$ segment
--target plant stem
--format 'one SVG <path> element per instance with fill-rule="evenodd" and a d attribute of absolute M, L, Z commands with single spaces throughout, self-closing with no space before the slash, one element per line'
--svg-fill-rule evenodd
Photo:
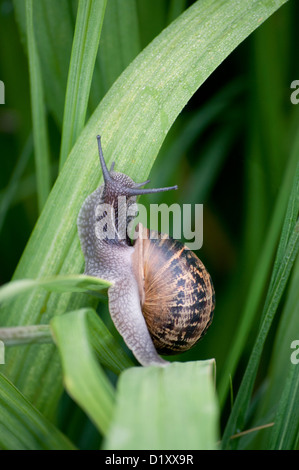
<path fill-rule="evenodd" d="M 26 344 L 39 343 L 52 343 L 53 339 L 50 327 L 49 325 L 29 325 L 31 326 L 26 326 L 10 327 L 0 328 L 0 340 L 4 342 L 5 346 L 13 346 Z"/>

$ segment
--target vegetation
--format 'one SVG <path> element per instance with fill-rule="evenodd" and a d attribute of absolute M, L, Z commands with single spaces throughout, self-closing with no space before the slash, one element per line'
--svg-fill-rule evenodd
<path fill-rule="evenodd" d="M 0 79 L 5 85 L 5 104 L 0 105 L 1 190 L 0 197 L 1 268 L 0 273 L 0 351 L 5 353 L 0 369 L 0 449 L 296 449 L 299 433 L 298 314 L 298 256 L 299 108 L 291 100 L 291 83 L 299 77 L 296 56 L 299 39 L 295 19 L 299 8 L 294 0 L 245 0 L 237 3 L 230 0 L 0 0 Z M 107 303 L 107 281 L 82 276 L 84 263 L 75 223 L 83 200 L 102 182 L 97 155 L 96 134 L 101 134 L 105 160 L 137 181 L 145 181 L 150 174 L 152 187 L 179 185 L 179 191 L 142 197 L 142 203 L 204 203 L 203 246 L 197 253 L 213 277 L 216 295 L 215 318 L 207 334 L 191 351 L 172 358 L 169 368 L 140 368 L 110 321 Z"/>

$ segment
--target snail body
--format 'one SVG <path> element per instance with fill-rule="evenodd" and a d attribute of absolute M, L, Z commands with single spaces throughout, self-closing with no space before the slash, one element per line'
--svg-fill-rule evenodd
<path fill-rule="evenodd" d="M 215 301 L 214 288 L 209 274 L 197 256 L 183 244 L 166 235 L 148 229 L 139 224 L 136 228 L 136 239 L 132 242 L 127 233 L 127 226 L 136 216 L 136 199 L 138 195 L 170 190 L 175 188 L 146 189 L 140 188 L 149 182 L 136 183 L 127 175 L 113 171 L 114 164 L 108 172 L 103 156 L 100 138 L 98 135 L 99 156 L 105 183 L 95 190 L 84 202 L 79 214 L 77 222 L 80 241 L 85 260 L 85 274 L 105 279 L 113 283 L 108 291 L 110 315 L 118 331 L 139 362 L 144 366 L 169 364 L 159 354 L 170 355 L 185 351 L 194 346 L 205 333 L 212 321 Z M 118 212 L 118 200 L 120 196 L 124 198 L 126 207 L 125 217 Z M 102 228 L 102 236 L 99 236 L 98 223 Z M 116 215 L 112 222 L 112 215 Z"/>

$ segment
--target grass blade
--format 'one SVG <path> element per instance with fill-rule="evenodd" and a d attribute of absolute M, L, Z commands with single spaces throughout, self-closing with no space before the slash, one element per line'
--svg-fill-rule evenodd
<path fill-rule="evenodd" d="M 223 438 L 223 447 L 226 448 L 229 446 L 229 438 L 239 430 L 243 428 L 246 412 L 248 408 L 251 395 L 258 367 L 264 344 L 266 338 L 289 276 L 292 267 L 295 259 L 298 253 L 299 245 L 299 222 L 294 229 L 293 233 L 287 248 L 283 262 L 277 274 L 277 277 L 271 293 L 271 299 L 264 313 L 264 319 L 260 329 L 245 373 L 240 387 L 230 416 L 227 424 Z"/>
<path fill-rule="evenodd" d="M 34 28 L 45 88 L 46 103 L 55 120 L 61 129 L 63 117 L 65 94 L 72 43 L 74 25 L 69 1 L 53 0 L 40 0 L 34 3 Z M 28 42 L 26 35 L 26 3 L 22 0 L 13 0 L 16 17 L 20 28 L 22 39 Z"/>
<path fill-rule="evenodd" d="M 282 260 L 294 226 L 298 217 L 299 195 L 299 163 L 297 166 L 295 173 L 295 179 L 293 191 L 297 192 L 297 197 L 292 198 L 290 203 L 287 208 L 286 217 L 287 222 L 283 226 L 276 258 L 273 270 L 270 286 L 271 287 L 273 283 Z M 296 144 L 295 148 L 296 150 L 295 155 L 299 155 L 299 134 L 297 134 Z"/>
<path fill-rule="evenodd" d="M 298 288 L 299 282 L 299 257 L 298 257 L 292 273 L 292 276 L 280 322 L 276 336 L 267 377 L 268 386 L 258 409 L 254 416 L 255 422 L 260 421 L 265 422 L 265 416 L 272 415 L 276 421 L 276 413 L 277 409 L 280 405 L 280 399 L 278 402 L 277 397 L 282 397 L 283 391 L 287 381 L 290 367 L 290 361 L 293 350 L 291 348 L 292 343 L 296 337 L 298 329 L 298 316 L 299 294 Z M 268 431 L 263 433 L 259 448 L 267 448 L 270 441 L 270 432 Z"/>
<path fill-rule="evenodd" d="M 297 365 L 290 362 L 289 369 L 289 373 L 284 388 L 275 417 L 275 423 L 271 433 L 270 441 L 267 447 L 270 450 L 295 450 L 299 440 L 299 406 L 298 402 L 299 390 L 299 376 L 297 368 Z"/>
<path fill-rule="evenodd" d="M 299 147 L 299 138 L 297 138 L 290 156 L 274 209 L 272 218 L 269 227 L 260 258 L 259 259 L 250 284 L 243 313 L 240 324 L 233 343 L 230 342 L 230 347 L 219 382 L 219 394 L 220 402 L 223 403 L 227 394 L 229 386 L 229 378 L 234 372 L 248 335 L 251 328 L 269 276 L 280 230 L 283 225 L 283 219 L 288 206 L 287 196 L 291 192 L 287 189 L 291 187 L 298 159 Z"/>
<path fill-rule="evenodd" d="M 98 49 L 107 0 L 79 0 L 76 24 L 69 70 L 62 130 L 62 138 L 60 158 L 60 168 L 62 167 L 70 151 L 78 136 L 84 127 L 92 78 Z"/>
<path fill-rule="evenodd" d="M 65 276 L 55 276 L 47 278 L 35 279 L 24 279 L 10 282 L 0 287 L 0 302 L 6 301 L 13 298 L 18 295 L 23 294 L 36 288 L 41 287 L 51 292 L 87 292 L 89 293 L 93 291 L 96 293 L 103 289 L 107 289 L 112 285 L 109 282 L 95 277 L 82 275 L 67 275 Z"/>
<path fill-rule="evenodd" d="M 10 383 L 0 372 L 0 449 L 13 450 L 42 450 L 46 449 L 51 450 L 70 450 L 75 448 L 72 444 L 52 423 L 45 419 L 43 415 L 31 405 L 27 399 L 18 391 L 12 383 Z"/>
<path fill-rule="evenodd" d="M 99 317 L 94 311 L 91 310 L 86 313 L 86 319 L 90 336 L 90 342 L 99 361 L 105 367 L 118 374 L 125 369 L 134 365 L 113 336 Z M 53 343 L 53 338 L 49 324 L 43 324 L 41 325 L 32 325 L 0 328 L 0 341 L 3 342 L 4 348 L 11 346 L 15 346 L 27 344 L 46 343 Z"/>
<path fill-rule="evenodd" d="M 283 293 L 299 249 L 299 220 L 295 225 L 293 220 L 290 225 L 289 215 L 291 208 L 296 207 L 297 215 L 299 210 L 298 191 L 298 176 L 299 164 L 298 164 L 291 193 L 289 199 L 288 208 L 283 227 L 282 233 L 288 233 L 289 239 L 283 258 L 276 274 L 275 278 L 270 285 L 262 317 L 262 321 L 255 344 L 252 351 L 251 355 L 230 416 L 223 437 L 223 448 L 229 447 L 229 438 L 243 427 L 258 367 L 264 344 L 280 300 Z M 281 250 L 279 246 L 277 253 L 281 256 Z M 284 244 L 284 237 L 282 237 L 280 243 Z"/>
<path fill-rule="evenodd" d="M 35 155 L 37 183 L 38 206 L 40 211 L 43 207 L 50 191 L 51 184 L 50 177 L 50 162 L 48 141 L 46 115 L 45 111 L 43 86 L 39 58 L 37 49 L 33 24 L 33 5 L 32 0 L 26 0 L 26 14 L 27 30 L 28 46 L 29 68 L 30 79 L 31 99 L 33 130 L 33 135 Z"/>
<path fill-rule="evenodd" d="M 87 316 L 91 311 L 87 309 L 82 309 L 77 311 L 71 312 L 65 315 L 53 318 L 51 325 L 53 332 L 61 357 L 64 375 L 64 382 L 68 392 L 80 406 L 89 416 L 101 432 L 105 434 L 107 431 L 111 420 L 114 407 L 114 391 L 104 372 L 96 360 L 90 345 L 87 321 Z"/>
<path fill-rule="evenodd" d="M 105 449 L 140 450 L 161 449 L 165 450 L 176 449 L 215 449 L 218 438 L 218 406 L 214 389 L 213 370 L 214 360 L 182 363 L 173 363 L 165 368 L 150 367 L 146 368 L 132 368 L 121 374 L 118 384 L 115 415 L 105 445 Z"/>

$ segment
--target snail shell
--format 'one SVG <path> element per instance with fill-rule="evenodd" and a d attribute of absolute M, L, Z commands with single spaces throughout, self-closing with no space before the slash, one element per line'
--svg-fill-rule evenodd
<path fill-rule="evenodd" d="M 184 245 L 168 236 L 145 228 L 140 223 L 136 228 L 138 235 L 133 244 L 127 234 L 121 236 L 123 226 L 127 227 L 134 217 L 130 215 L 123 219 L 118 212 L 117 203 L 118 196 L 124 196 L 127 208 L 134 204 L 138 195 L 176 189 L 176 187 L 153 189 L 139 189 L 150 181 L 136 183 L 127 175 L 117 172 L 107 169 L 102 152 L 100 137 L 98 135 L 98 145 L 101 165 L 105 183 L 95 190 L 84 202 L 79 214 L 77 222 L 80 241 L 85 260 L 85 274 L 105 279 L 113 283 L 108 291 L 110 315 L 118 331 L 139 362 L 144 366 L 153 365 L 165 366 L 169 363 L 161 358 L 158 353 L 168 355 L 186 351 L 196 344 L 205 333 L 212 321 L 215 302 L 214 288 L 209 274 L 197 256 Z M 111 215 L 106 204 L 115 209 L 116 218 L 113 222 L 113 236 L 98 237 L 96 228 L 99 221 L 109 224 Z"/>
<path fill-rule="evenodd" d="M 142 310 L 147 326 L 156 349 L 160 354 L 169 355 L 186 351 L 196 344 L 203 336 L 212 322 L 215 302 L 215 296 L 211 277 L 198 257 L 184 245 L 178 241 L 171 238 L 166 234 L 161 234 L 143 227 L 139 224 L 138 231 L 143 235 L 138 238 L 133 256 L 134 267 L 138 283 Z"/>

